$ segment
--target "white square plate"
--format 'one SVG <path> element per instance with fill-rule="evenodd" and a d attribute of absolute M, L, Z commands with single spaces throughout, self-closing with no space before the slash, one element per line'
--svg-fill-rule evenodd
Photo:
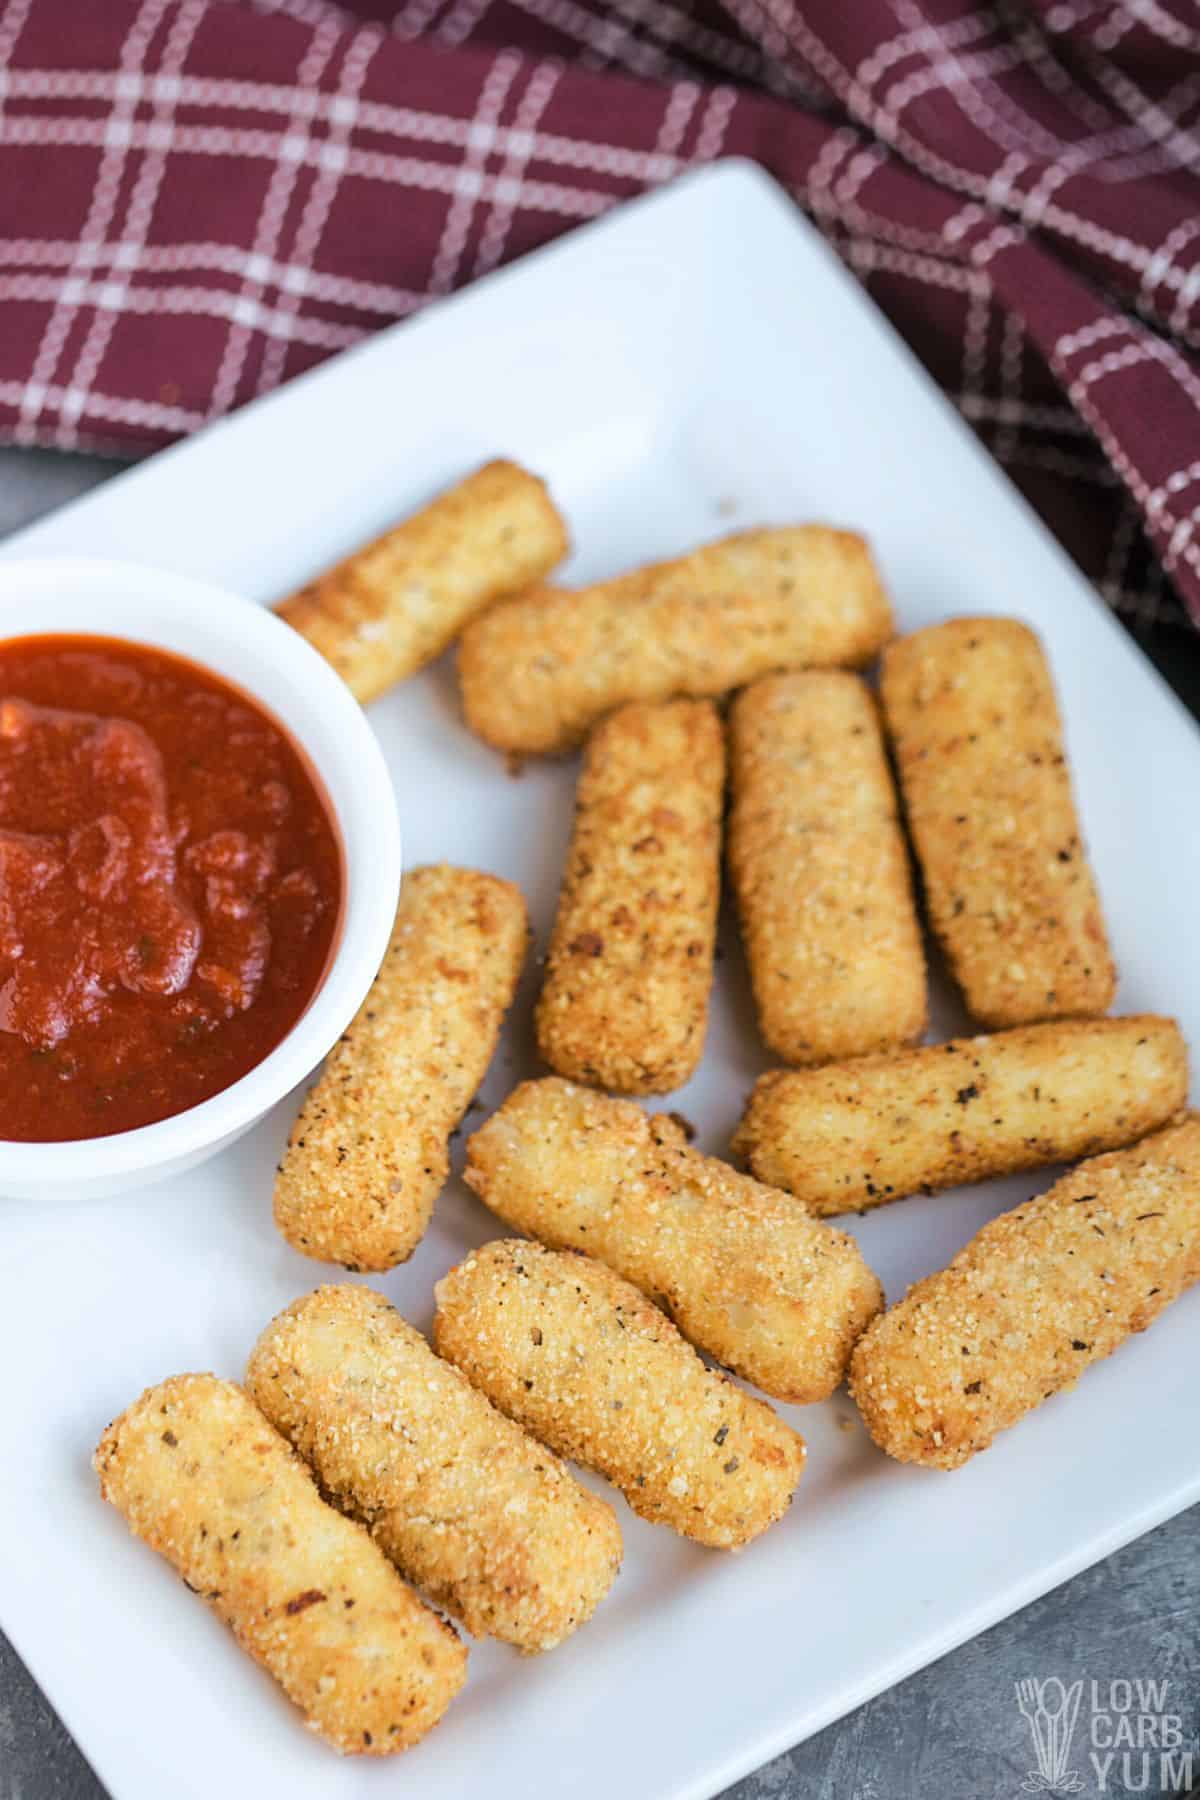
<path fill-rule="evenodd" d="M 394 1766 L 340 1762 L 306 1732 L 217 1623 L 99 1500 L 89 1458 L 101 1428 L 146 1385 L 177 1370 L 210 1368 L 236 1378 L 264 1321 L 329 1273 L 290 1252 L 270 1222 L 271 1173 L 294 1107 L 290 1102 L 229 1153 L 169 1185 L 86 1207 L 0 1205 L 0 1349 L 7 1408 L 0 1458 L 0 1605 L 4 1625 L 117 1800 L 209 1800 L 219 1794 L 340 1800 L 386 1792 L 439 1800 L 560 1792 L 581 1800 L 704 1797 L 1200 1496 L 1195 1374 L 1200 1292 L 953 1477 L 898 1467 L 871 1448 L 846 1397 L 790 1415 L 810 1440 L 810 1470 L 787 1519 L 741 1556 L 706 1553 L 622 1512 L 627 1565 L 597 1618 L 555 1654 L 531 1662 L 492 1644 L 473 1647 L 468 1689 L 426 1743 Z M 1198 738 L 1187 716 L 857 288 L 777 189 L 747 166 L 707 171 L 618 213 L 349 354 L 28 531 L 6 551 L 117 555 L 225 582 L 267 602 L 489 455 L 509 453 L 549 476 L 579 544 L 569 575 L 593 578 L 747 524 L 821 518 L 863 526 L 873 539 L 905 629 L 966 611 L 1021 613 L 1045 635 L 1060 688 L 1085 820 L 1122 972 L 1119 1008 L 1171 1010 L 1200 1045 Z M 520 881 L 545 944 L 571 812 L 573 769 L 532 763 L 518 780 L 462 727 L 450 658 L 372 709 L 396 778 L 408 864 L 441 858 L 475 864 Z M 948 1258 L 986 1218 L 1040 1186 L 1038 1177 L 896 1204 L 855 1227 L 890 1295 Z M 729 921 L 704 1068 L 673 1102 L 699 1124 L 702 1145 L 721 1152 L 762 1059 Z M 413 1262 L 378 1283 L 413 1321 L 428 1326 L 433 1282 L 466 1247 L 501 1232 L 455 1178 Z M 483 1096 L 489 1107 L 532 1068 L 533 965 Z M 943 999 L 938 1031 L 963 1024 Z"/>

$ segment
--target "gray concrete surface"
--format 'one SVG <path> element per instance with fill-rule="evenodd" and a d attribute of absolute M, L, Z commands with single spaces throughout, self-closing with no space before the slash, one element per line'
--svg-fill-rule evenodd
<path fill-rule="evenodd" d="M 1145 1537 L 737 1784 L 725 1800 L 1017 1800 L 1036 1767 L 1030 1731 L 1017 1708 L 1014 1683 L 1027 1677 L 1085 1681 L 1071 1764 L 1083 1796 L 1200 1794 L 1200 1507 L 1195 1508 Z M 11 1646 L 0 1635 L 0 1800 L 104 1800 L 104 1791 Z M 94 459 L 0 449 L 0 536 L 103 480 L 117 465 Z M 1174 633 L 1144 645 L 1194 712 L 1200 717 L 1200 641 Z M 1177 1734 L 1196 1759 L 1191 1781 L 1178 1760 L 1164 1767 L 1156 1747 L 1123 1751 L 1119 1739 Z M 1122 1683 L 1167 1682 L 1167 1692 L 1143 1704 Z M 820 1633 L 821 1621 L 805 1617 L 802 1604 L 795 1608 L 796 1634 Z M 705 1706 L 720 1705 L 719 1693 L 701 1697 Z M 487 1793 L 486 1773 L 481 1769 L 478 1800 Z M 1179 1721 L 1163 1731 L 1162 1714 Z M 1195 1421 L 1179 1421 L 1195 1435 Z"/>

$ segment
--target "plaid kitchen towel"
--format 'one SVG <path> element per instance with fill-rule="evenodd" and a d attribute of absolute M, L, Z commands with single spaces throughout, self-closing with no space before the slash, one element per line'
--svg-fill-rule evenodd
<path fill-rule="evenodd" d="M 15 443 L 146 451 L 198 427 L 394 319 L 681 171 L 729 153 L 752 157 L 786 184 L 1111 602 L 1136 619 L 1200 617 L 1200 23 L 1190 0 L 481 0 L 0 0 L 0 434 Z"/>

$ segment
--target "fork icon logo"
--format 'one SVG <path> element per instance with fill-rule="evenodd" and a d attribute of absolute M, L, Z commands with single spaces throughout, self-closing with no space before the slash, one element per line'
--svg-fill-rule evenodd
<path fill-rule="evenodd" d="M 1018 1707 L 1029 1725 L 1037 1760 L 1037 1768 L 1026 1776 L 1021 1785 L 1028 1793 L 1079 1793 L 1084 1786 L 1078 1773 L 1068 1768 L 1072 1741 L 1084 1684 L 1078 1679 L 1068 1688 L 1056 1676 L 1043 1681 L 1024 1679 L 1015 1684 Z"/>

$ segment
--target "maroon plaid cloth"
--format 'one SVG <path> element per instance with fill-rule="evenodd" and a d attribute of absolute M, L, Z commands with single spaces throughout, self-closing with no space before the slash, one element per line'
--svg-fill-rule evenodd
<path fill-rule="evenodd" d="M 1200 613 L 1200 15 L 1186 0 L 504 0 L 0 0 L 0 431 L 18 443 L 148 450 L 199 426 L 385 324 L 681 170 L 729 153 L 755 157 L 795 194 L 1111 602 L 1140 620 Z"/>

